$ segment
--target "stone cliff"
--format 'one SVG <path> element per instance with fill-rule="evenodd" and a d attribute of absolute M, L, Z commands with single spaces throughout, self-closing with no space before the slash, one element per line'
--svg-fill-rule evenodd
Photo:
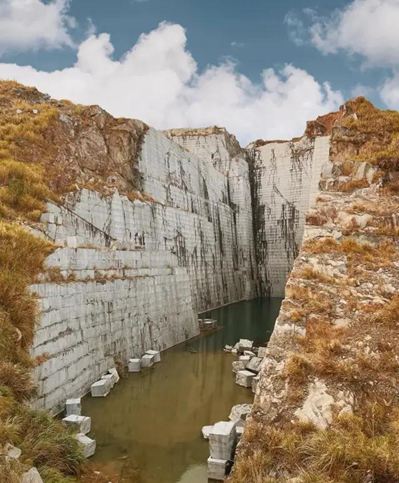
<path fill-rule="evenodd" d="M 372 323 L 362 325 L 365 315 L 375 312 L 376 321 L 394 318 L 397 308 L 396 256 L 398 171 L 396 114 L 377 111 L 362 98 L 345 104 L 342 110 L 309 123 L 305 136 L 291 141 L 257 141 L 243 149 L 233 136 L 220 127 L 158 131 L 137 120 L 115 119 L 97 106 L 76 106 L 66 101 L 55 101 L 33 89 L 7 81 L 0 84 L 0 260 L 3 268 L 0 277 L 0 425 L 0 445 L 10 442 L 21 447 L 25 458 L 49 478 L 78 474 L 80 461 L 75 442 L 66 437 L 56 422 L 36 409 L 60 411 L 68 397 L 81 396 L 106 370 L 150 349 L 166 349 L 198 334 L 197 313 L 218 306 L 259 296 L 281 296 L 291 268 L 285 298 L 269 347 L 257 393 L 255 409 L 241 445 L 233 479 L 247 482 L 298 476 L 296 471 L 281 456 L 279 464 L 258 431 L 285 437 L 296 417 L 324 428 L 335 423 L 336 412 L 353 413 L 359 396 L 351 384 L 369 389 L 390 401 L 395 365 L 395 327 L 386 323 L 380 337 L 371 331 Z M 0 470 L 21 472 L 0 455 Z M 388 371 L 381 393 L 376 375 Z M 34 401 L 35 411 L 22 403 Z M 366 382 L 362 366 L 368 366 Z M 28 375 L 33 368 L 34 383 Z"/>

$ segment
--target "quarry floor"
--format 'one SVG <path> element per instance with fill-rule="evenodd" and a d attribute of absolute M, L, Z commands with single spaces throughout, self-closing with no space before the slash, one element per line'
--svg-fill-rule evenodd
<path fill-rule="evenodd" d="M 216 318 L 223 327 L 220 331 L 202 335 L 162 353 L 162 362 L 137 374 L 130 374 L 119 383 L 106 399 L 85 398 L 82 413 L 92 417 L 92 436 L 97 440 L 97 451 L 93 461 L 97 465 L 116 477 L 120 481 L 134 483 L 206 483 L 208 444 L 201 436 L 202 426 L 228 419 L 231 407 L 236 404 L 253 402 L 252 391 L 235 385 L 231 365 L 233 356 L 222 351 L 225 344 L 234 345 L 239 338 L 249 338 L 263 345 L 271 334 L 281 303 L 281 298 L 271 298 L 241 302 L 207 312 L 205 316 Z"/>

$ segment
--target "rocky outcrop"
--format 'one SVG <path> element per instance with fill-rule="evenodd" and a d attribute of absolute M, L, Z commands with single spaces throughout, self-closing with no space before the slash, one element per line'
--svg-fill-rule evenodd
<path fill-rule="evenodd" d="M 395 423 L 399 404 L 397 393 L 399 352 L 397 324 L 399 313 L 399 252 L 397 215 L 399 202 L 396 189 L 394 163 L 381 163 L 379 159 L 388 158 L 383 146 L 392 142 L 389 133 L 399 120 L 399 115 L 377 110 L 361 99 L 350 103 L 341 112 L 349 113 L 332 127 L 330 161 L 322 170 L 320 190 L 307 214 L 303 243 L 285 288 L 285 296 L 264 360 L 257 387 L 254 407 L 239 448 L 232 481 L 242 482 L 269 481 L 343 481 L 394 481 L 398 479 L 396 448 L 398 441 Z M 377 131 L 385 132 L 385 136 L 379 136 Z M 367 123 L 372 117 L 374 124 Z"/>

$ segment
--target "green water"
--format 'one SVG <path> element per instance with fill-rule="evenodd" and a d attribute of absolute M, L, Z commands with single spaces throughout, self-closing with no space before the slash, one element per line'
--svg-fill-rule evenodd
<path fill-rule="evenodd" d="M 159 483 L 206 483 L 206 462 L 208 455 L 208 443 L 201 438 L 201 427 L 228 418 L 231 407 L 235 404 L 253 402 L 252 391 L 235 385 L 231 365 L 235 357 L 222 351 L 225 344 L 234 345 L 239 338 L 248 338 L 262 345 L 268 340 L 280 307 L 281 299 L 270 299 L 260 299 L 238 303 L 208 312 L 204 316 L 214 318 L 224 326 L 222 330 L 198 337 L 162 353 L 162 362 L 137 374 L 130 374 L 119 382 L 107 398 L 85 398 L 82 413 L 92 417 L 92 436 L 97 440 L 97 450 L 93 460 L 117 476 L 122 482 Z"/>

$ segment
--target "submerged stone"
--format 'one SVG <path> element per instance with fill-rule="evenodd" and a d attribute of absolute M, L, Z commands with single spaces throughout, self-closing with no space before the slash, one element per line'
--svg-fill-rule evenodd
<path fill-rule="evenodd" d="M 208 479 L 219 480 L 217 481 L 222 481 L 225 479 L 228 460 L 209 457 L 208 460 Z"/>

